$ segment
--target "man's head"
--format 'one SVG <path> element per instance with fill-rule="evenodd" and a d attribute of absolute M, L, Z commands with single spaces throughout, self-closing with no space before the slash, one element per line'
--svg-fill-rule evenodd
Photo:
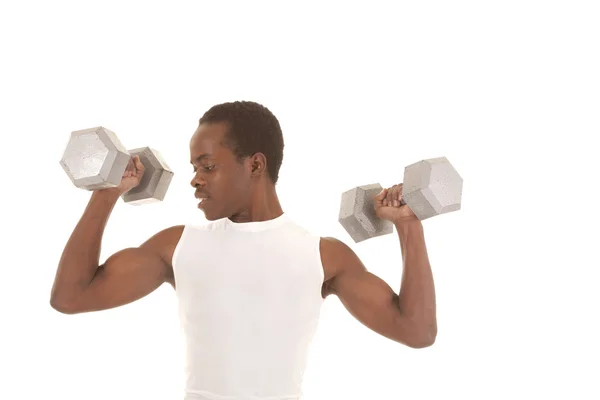
<path fill-rule="evenodd" d="M 204 211 L 207 219 L 212 220 L 236 215 L 250 208 L 256 192 L 277 185 L 280 167 L 282 163 L 284 143 L 280 124 L 274 115 L 265 107 L 254 102 L 240 101 L 216 105 L 209 109 L 199 121 L 199 125 L 190 142 L 190 153 L 194 174 L 191 184 L 198 194 L 209 197 L 200 206 Z"/>

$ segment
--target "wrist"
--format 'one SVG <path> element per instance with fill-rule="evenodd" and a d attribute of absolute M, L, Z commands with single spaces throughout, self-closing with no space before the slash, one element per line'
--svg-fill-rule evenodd
<path fill-rule="evenodd" d="M 398 233 L 403 234 L 408 234 L 412 232 L 418 232 L 422 231 L 423 227 L 422 223 L 419 219 L 415 218 L 409 220 L 405 219 L 397 221 L 393 221 L 393 225 L 394 225 Z"/>
<path fill-rule="evenodd" d="M 424 233 L 422 224 L 420 220 L 417 219 L 413 221 L 403 221 L 399 223 L 394 223 L 396 230 L 400 243 L 402 254 L 405 255 L 409 247 L 413 247 L 415 246 L 420 247 L 420 243 L 424 241 Z"/>
<path fill-rule="evenodd" d="M 94 190 L 92 194 L 92 198 L 97 199 L 99 199 L 107 201 L 113 201 L 115 202 L 121 197 L 122 193 L 119 188 L 114 187 L 116 188 L 108 188 L 104 189 Z"/>
<path fill-rule="evenodd" d="M 419 265 L 423 265 L 422 258 L 423 256 L 427 259 L 425 243 L 425 237 L 421 221 L 417 219 L 416 221 L 404 221 L 395 225 L 401 249 L 402 259 L 405 266 Z"/>

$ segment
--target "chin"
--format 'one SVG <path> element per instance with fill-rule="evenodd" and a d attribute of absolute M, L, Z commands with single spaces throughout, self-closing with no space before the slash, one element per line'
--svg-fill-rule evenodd
<path fill-rule="evenodd" d="M 206 220 L 211 221 L 215 221 L 223 218 L 223 216 L 219 215 L 222 213 L 212 212 L 208 212 L 205 210 L 201 210 L 204 214 Z"/>
<path fill-rule="evenodd" d="M 221 219 L 221 217 L 217 217 L 213 215 L 207 214 L 205 212 L 205 219 L 208 221 L 215 221 Z"/>
<path fill-rule="evenodd" d="M 209 213 L 205 212 L 207 211 L 201 210 L 203 212 L 205 219 L 209 221 L 213 221 L 217 219 L 219 218 L 215 218 L 214 214 Z"/>

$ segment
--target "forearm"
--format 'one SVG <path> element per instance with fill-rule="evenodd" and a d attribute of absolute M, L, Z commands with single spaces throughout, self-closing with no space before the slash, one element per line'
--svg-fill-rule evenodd
<path fill-rule="evenodd" d="M 402 314 L 415 328 L 420 336 L 426 335 L 428 340 L 433 340 L 437 333 L 436 307 L 435 290 L 432 272 L 427 252 L 422 223 L 418 221 L 407 223 L 395 224 L 399 238 L 402 255 L 403 271 L 399 299 L 399 307 Z"/>
<path fill-rule="evenodd" d="M 73 231 L 65 247 L 61 256 L 51 294 L 51 303 L 56 304 L 62 304 L 69 301 L 88 285 L 93 278 L 98 268 L 102 238 L 109 217 L 120 195 L 116 190 L 99 190 L 93 192 L 86 208 L 82 216 Z"/>

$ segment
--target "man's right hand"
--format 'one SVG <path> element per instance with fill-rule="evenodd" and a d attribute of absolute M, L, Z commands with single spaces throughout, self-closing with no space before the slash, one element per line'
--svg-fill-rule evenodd
<path fill-rule="evenodd" d="M 130 190 L 139 185 L 145 170 L 144 166 L 140 160 L 139 156 L 135 156 L 130 159 L 125 170 L 120 184 L 115 188 L 121 195 L 126 193 Z"/>

